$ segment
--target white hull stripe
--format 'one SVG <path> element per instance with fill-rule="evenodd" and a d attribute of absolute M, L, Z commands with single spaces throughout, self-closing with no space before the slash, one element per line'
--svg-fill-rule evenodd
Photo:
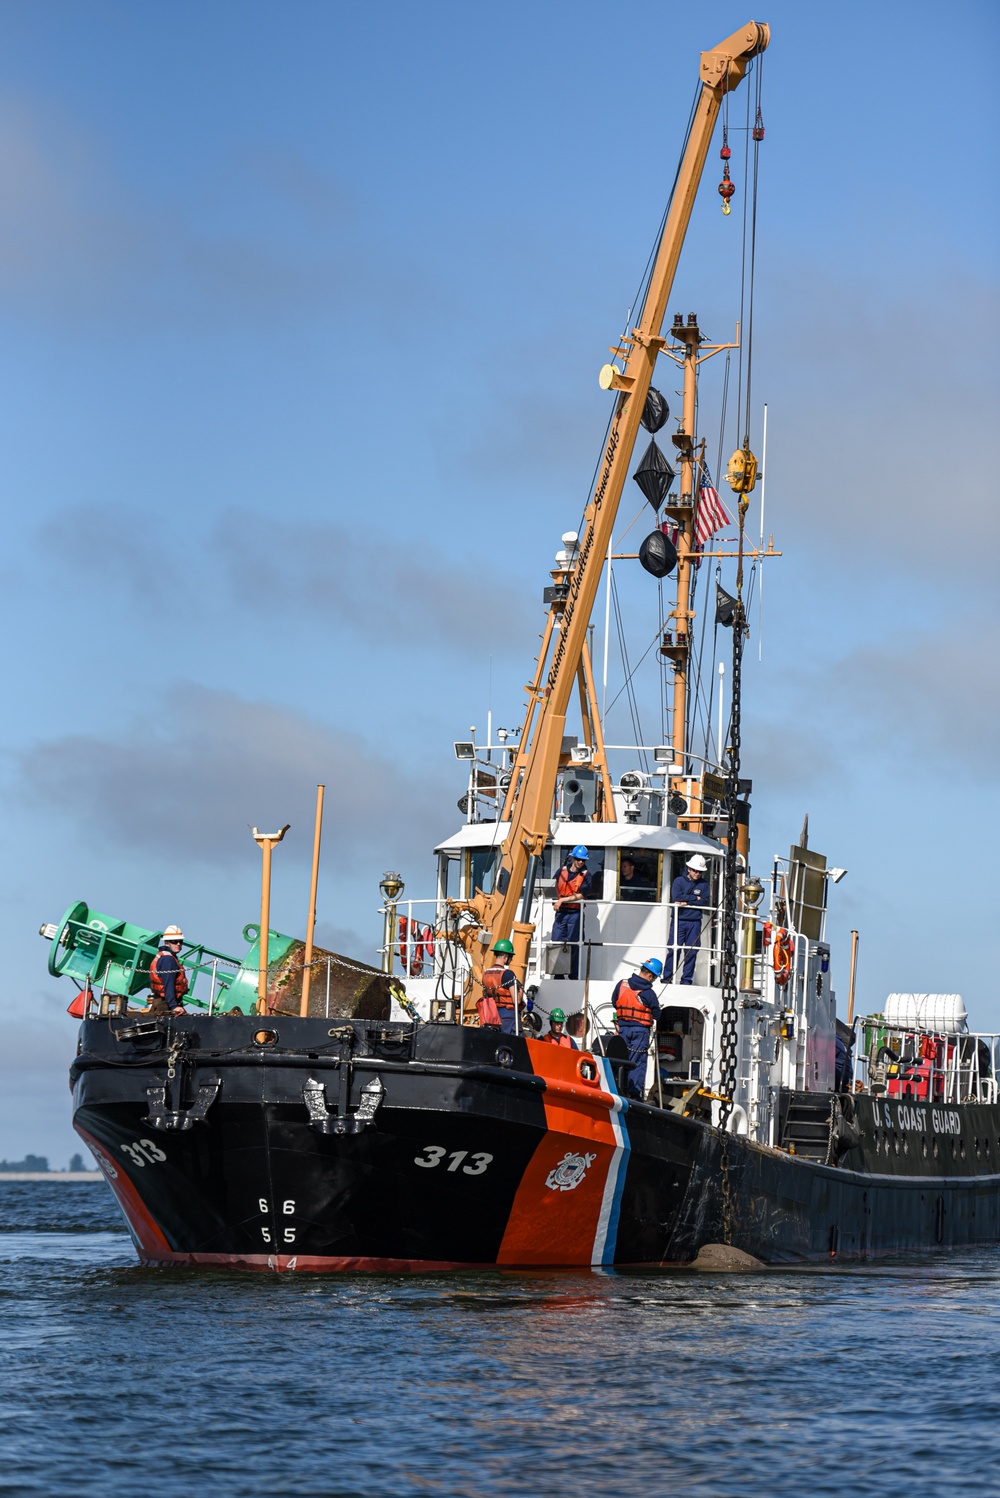
<path fill-rule="evenodd" d="M 622 1197 L 626 1175 L 627 1155 L 630 1150 L 629 1140 L 622 1116 L 628 1105 L 626 1100 L 619 1095 L 609 1061 L 605 1058 L 595 1056 L 594 1061 L 601 1068 L 605 1090 L 613 1097 L 611 1123 L 615 1139 L 615 1148 L 608 1170 L 593 1247 L 592 1265 L 613 1264 L 615 1255 Z"/>

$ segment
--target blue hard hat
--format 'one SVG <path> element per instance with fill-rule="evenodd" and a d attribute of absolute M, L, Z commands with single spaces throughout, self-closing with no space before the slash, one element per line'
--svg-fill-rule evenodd
<path fill-rule="evenodd" d="M 650 972 L 658 978 L 662 975 L 663 965 L 661 961 L 654 957 L 643 962 L 642 968 Z"/>
<path fill-rule="evenodd" d="M 576 845 L 571 851 L 571 856 L 582 861 L 587 861 L 589 857 L 588 849 L 582 845 Z"/>

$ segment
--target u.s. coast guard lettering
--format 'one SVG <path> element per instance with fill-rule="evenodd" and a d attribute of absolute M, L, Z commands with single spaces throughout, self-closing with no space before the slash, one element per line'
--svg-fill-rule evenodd
<path fill-rule="evenodd" d="M 905 1104 L 893 1104 L 883 1101 L 884 1124 L 887 1129 L 912 1130 L 923 1133 L 928 1131 L 928 1126 L 934 1133 L 956 1135 L 961 1133 L 960 1113 L 954 1109 L 918 1107 Z"/>

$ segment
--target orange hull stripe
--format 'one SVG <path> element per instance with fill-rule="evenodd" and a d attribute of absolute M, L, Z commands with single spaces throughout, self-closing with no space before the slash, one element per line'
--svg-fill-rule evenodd
<path fill-rule="evenodd" d="M 526 1169 L 514 1199 L 497 1262 L 508 1265 L 589 1265 L 592 1261 L 606 1183 L 618 1145 L 611 1119 L 613 1099 L 598 1086 L 589 1086 L 581 1080 L 578 1068 L 581 1060 L 593 1060 L 588 1055 L 530 1040 L 526 1041 L 535 1074 L 543 1076 L 547 1084 L 544 1100 L 547 1129 Z"/>

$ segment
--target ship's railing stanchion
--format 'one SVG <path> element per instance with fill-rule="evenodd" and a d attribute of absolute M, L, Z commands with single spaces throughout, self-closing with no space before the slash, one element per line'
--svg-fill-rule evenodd
<path fill-rule="evenodd" d="M 325 1017 L 329 1018 L 331 978 L 331 958 L 327 956 L 326 963 L 326 979 L 325 1002 Z"/>
<path fill-rule="evenodd" d="M 213 959 L 212 968 L 212 979 L 209 998 L 208 1013 L 210 1017 L 213 1015 L 217 987 L 218 967 L 218 959 Z"/>

